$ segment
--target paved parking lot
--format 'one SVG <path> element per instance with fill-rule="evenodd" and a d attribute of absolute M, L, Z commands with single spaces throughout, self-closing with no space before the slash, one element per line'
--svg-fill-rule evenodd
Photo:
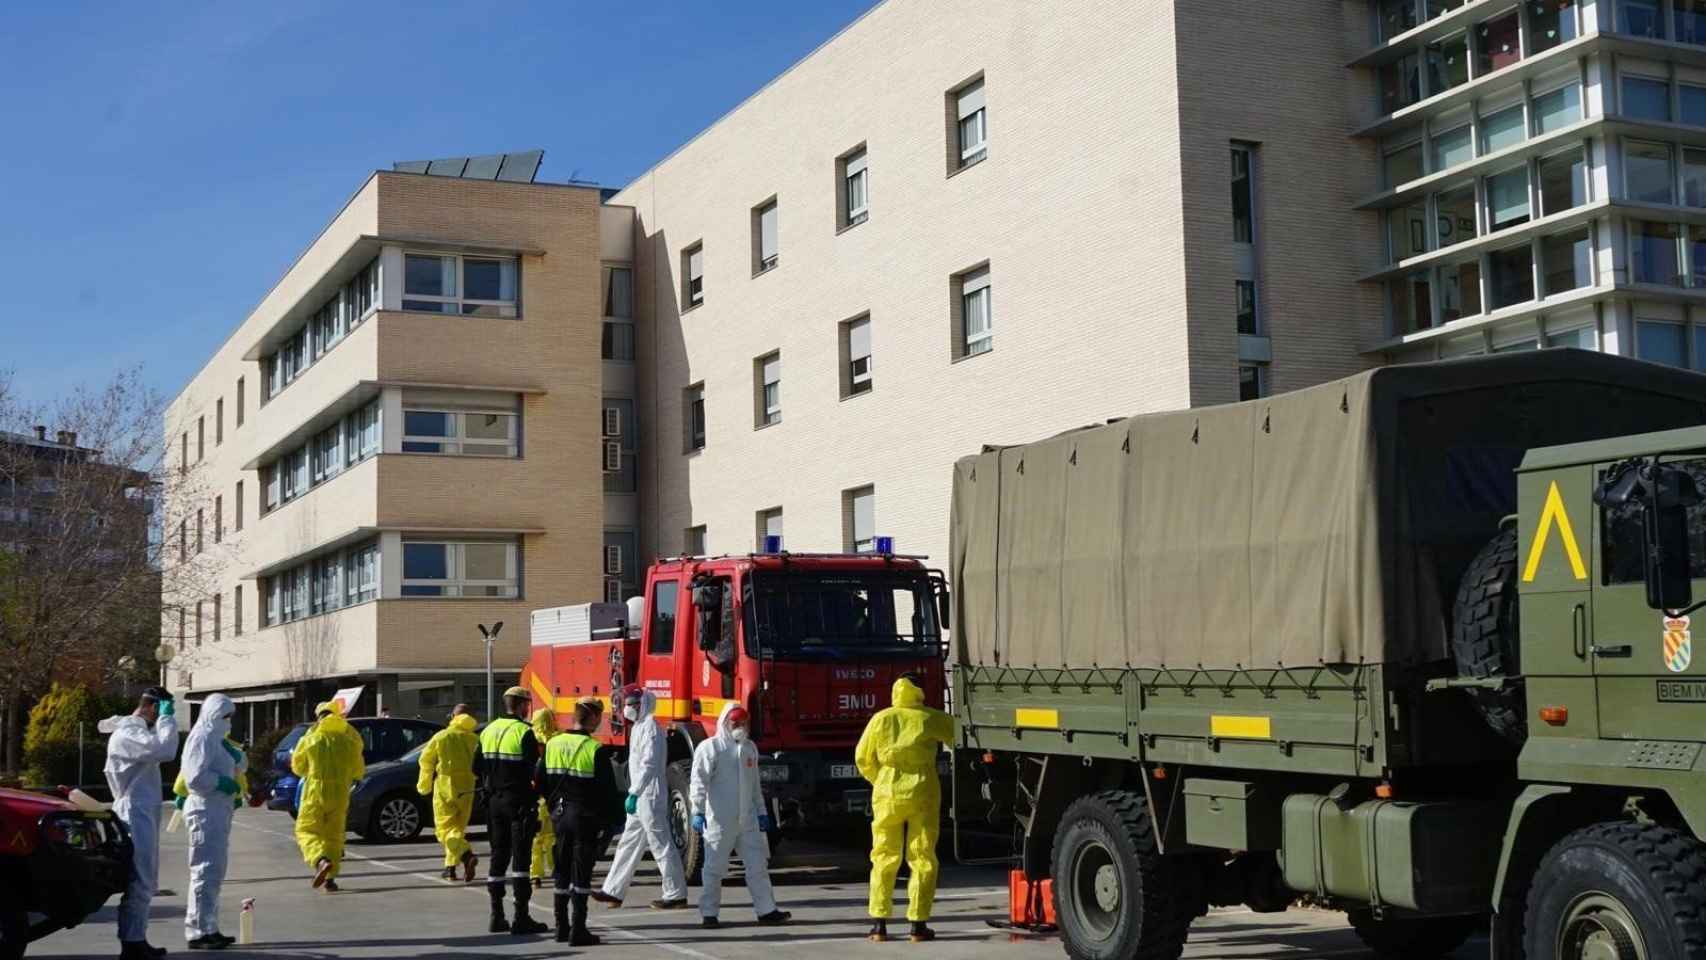
<path fill-rule="evenodd" d="M 869 957 L 876 951 L 983 960 L 1026 960 L 1064 957 L 1058 941 L 1014 936 L 989 928 L 985 921 L 1006 916 L 1003 872 L 992 868 L 946 867 L 934 922 L 942 939 L 925 949 L 900 941 L 880 946 L 864 942 L 865 852 L 799 844 L 784 850 L 774 872 L 781 904 L 794 912 L 794 922 L 780 929 L 752 926 L 749 902 L 737 885 L 725 892 L 722 930 L 701 932 L 694 911 L 659 913 L 643 908 L 593 909 L 594 929 L 607 940 L 601 948 L 571 951 L 546 937 L 522 938 L 485 933 L 487 907 L 483 887 L 446 883 L 437 877 L 441 854 L 429 838 L 399 846 L 374 846 L 352 841 L 339 894 L 314 892 L 290 834 L 291 822 L 282 814 L 247 809 L 239 815 L 221 914 L 227 934 L 238 934 L 238 905 L 244 897 L 257 900 L 257 944 L 229 949 L 226 955 L 292 960 L 339 958 L 438 960 L 479 956 L 539 958 L 584 954 L 613 958 L 695 958 L 699 960 L 750 960 L 756 946 L 778 956 Z M 1224 909 L 1199 922 L 1185 956 L 1193 958 L 1370 958 L 1337 914 L 1302 911 L 1266 916 Z M 173 893 L 154 902 L 152 941 L 185 955 L 182 922 L 186 876 L 183 833 L 164 835 L 161 885 Z M 30 957 L 103 957 L 117 954 L 111 906 L 77 929 L 53 935 L 30 949 Z M 656 895 L 656 874 L 643 871 L 629 901 L 638 904 Z M 549 896 L 536 898 L 534 914 L 549 920 Z M 1459 957 L 1486 957 L 1483 943 L 1465 946 Z M 484 836 L 476 836 L 476 850 L 484 851 Z"/>

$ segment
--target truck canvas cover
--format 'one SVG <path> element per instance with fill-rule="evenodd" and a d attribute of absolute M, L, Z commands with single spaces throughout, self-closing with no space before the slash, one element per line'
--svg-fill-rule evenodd
<path fill-rule="evenodd" d="M 1266 668 L 1355 663 L 1416 663 L 1447 658 L 1446 629 L 1458 574 L 1516 506 L 1514 471 L 1527 448 L 1706 423 L 1706 376 L 1615 356 L 1564 349 L 1374 369 L 1343 380 L 1255 401 L 1134 417 L 1020 446 L 990 447 L 955 464 L 951 528 L 955 647 L 960 664 L 1053 668 L 1187 667 Z"/>

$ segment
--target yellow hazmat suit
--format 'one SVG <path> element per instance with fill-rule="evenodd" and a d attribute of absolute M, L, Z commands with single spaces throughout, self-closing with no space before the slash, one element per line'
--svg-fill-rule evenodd
<path fill-rule="evenodd" d="M 333 864 L 328 877 L 335 878 L 340 868 L 347 830 L 347 816 L 351 786 L 365 774 L 362 737 L 339 715 L 337 705 L 328 701 L 316 707 L 316 715 L 321 717 L 292 749 L 291 771 L 303 779 L 302 798 L 295 827 L 295 835 L 305 862 L 313 867 L 323 858 Z"/>
<path fill-rule="evenodd" d="M 472 714 L 461 714 L 452 718 L 447 728 L 434 736 L 423 750 L 419 759 L 418 793 L 423 796 L 432 795 L 436 839 L 445 849 L 445 867 L 456 867 L 472 852 L 465 835 L 474 805 L 476 787 L 473 772 L 473 757 L 479 743 L 475 732 L 477 721 Z"/>
<path fill-rule="evenodd" d="M 553 871 L 556 836 L 550 813 L 542 796 L 539 802 L 539 818 L 540 826 L 533 839 L 530 877 L 537 881 L 554 875 Z M 553 710 L 547 706 L 534 711 L 531 720 L 536 739 L 542 749 L 560 731 Z"/>
<path fill-rule="evenodd" d="M 855 760 L 861 776 L 873 784 L 871 803 L 873 812 L 869 915 L 883 920 L 891 915 L 894 884 L 902 857 L 903 828 L 907 835 L 906 860 L 911 870 L 908 892 L 907 920 L 925 922 L 931 915 L 938 871 L 935 849 L 939 829 L 940 787 L 936 764 L 941 746 L 952 741 L 954 730 L 950 715 L 923 705 L 923 692 L 904 676 L 892 685 L 892 706 L 872 716 L 856 747 Z"/>

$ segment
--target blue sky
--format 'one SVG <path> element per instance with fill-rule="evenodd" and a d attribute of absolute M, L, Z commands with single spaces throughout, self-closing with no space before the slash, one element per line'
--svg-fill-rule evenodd
<path fill-rule="evenodd" d="M 170 396 L 180 388 L 363 180 L 367 171 L 402 160 L 544 148 L 543 180 L 585 179 L 620 187 L 873 5 L 874 0 L 785 0 L 505 3 L 190 2 L 98 4 L 74 2 L 16 4 L 0 37 L 0 216 L 0 362 L 25 400 L 47 402 L 72 382 L 101 383 L 119 369 L 141 364 L 147 382 Z"/>

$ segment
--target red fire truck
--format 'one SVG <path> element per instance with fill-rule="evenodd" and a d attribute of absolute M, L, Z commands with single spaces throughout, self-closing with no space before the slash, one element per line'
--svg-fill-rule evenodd
<path fill-rule="evenodd" d="M 751 712 L 752 739 L 761 753 L 761 772 L 774 821 L 788 830 L 866 815 L 870 790 L 853 765 L 852 751 L 870 715 L 889 705 L 890 685 L 904 672 L 920 676 L 929 702 L 940 707 L 944 696 L 942 627 L 948 614 L 945 579 L 916 558 L 890 554 L 814 555 L 777 553 L 740 556 L 671 558 L 657 562 L 648 570 L 645 594 L 622 604 L 584 604 L 533 612 L 532 651 L 522 682 L 567 722 L 577 698 L 592 695 L 607 701 L 619 687 L 641 683 L 658 697 L 657 720 L 668 730 L 668 785 L 675 837 L 692 875 L 702 863 L 698 837 L 687 828 L 689 763 L 693 748 L 713 731 L 724 704 L 737 701 Z M 619 711 L 608 711 L 604 739 L 620 749 L 627 741 Z"/>

